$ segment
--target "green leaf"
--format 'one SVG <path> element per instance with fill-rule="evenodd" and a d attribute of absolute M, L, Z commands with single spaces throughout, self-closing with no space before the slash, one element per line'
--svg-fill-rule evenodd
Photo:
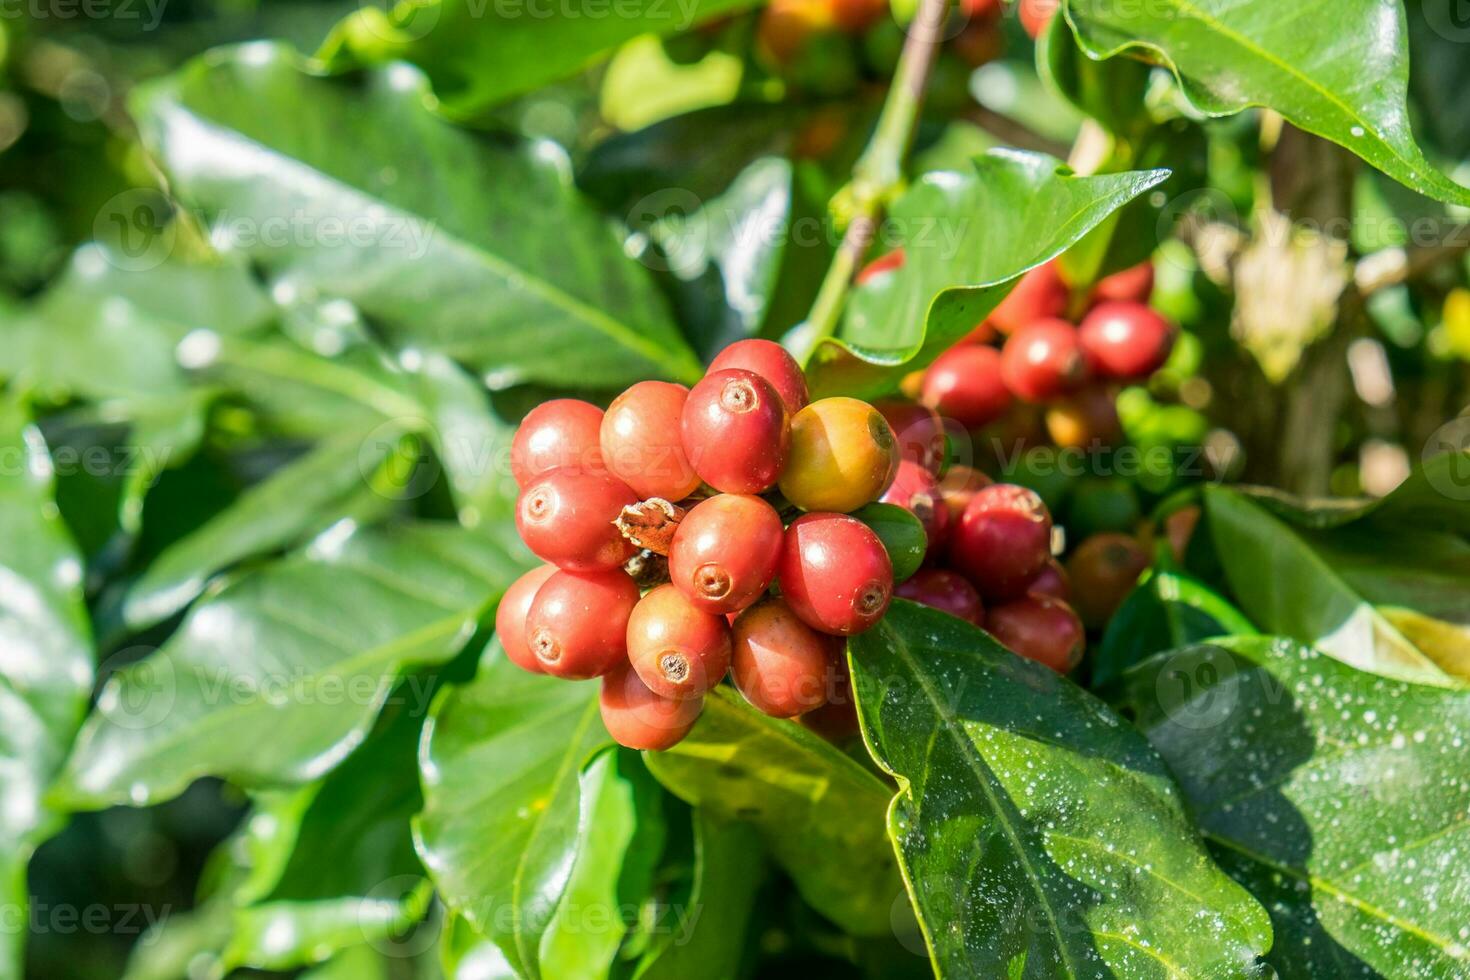
<path fill-rule="evenodd" d="M 59 818 L 43 803 L 43 795 L 61 763 L 87 705 L 93 680 L 91 630 L 82 596 L 82 565 L 55 506 L 51 459 L 40 435 L 14 401 L 0 401 L 0 566 L 0 791 L 6 803 L 0 810 L 0 841 L 5 857 L 0 863 L 0 899 L 12 910 L 27 908 L 26 866 L 34 846 L 58 828 Z M 21 913 L 0 924 L 0 978 L 21 977 L 27 916 Z"/>
<path fill-rule="evenodd" d="M 1102 61 L 1090 58 L 1082 51 L 1062 18 L 1054 18 L 1037 43 L 1037 67 L 1039 75 L 1055 94 L 1071 103 L 1076 109 L 1098 121 L 1111 133 L 1121 136 L 1137 136 L 1150 125 L 1149 112 L 1145 103 L 1151 72 L 1149 65 L 1133 59 L 1119 58 Z"/>
<path fill-rule="evenodd" d="M 1241 493 L 1213 485 L 1204 491 L 1210 532 L 1232 592 L 1246 614 L 1267 632 L 1292 637 L 1362 670 L 1419 683 L 1450 685 L 1459 683 L 1380 612 L 1369 597 L 1341 572 L 1311 539 Z"/>
<path fill-rule="evenodd" d="M 1099 701 L 1044 667 L 1011 654 L 982 632 L 950 616 L 899 599 L 880 626 L 850 641 L 849 657 L 864 736 L 876 760 L 900 782 L 888 815 L 889 828 L 939 977 L 1226 976 L 1252 976 L 1252 960 L 1270 946 L 1271 931 L 1265 911 L 1209 861 L 1168 772 L 1141 736 Z"/>
<path fill-rule="evenodd" d="M 406 665 L 445 662 L 465 643 L 481 615 L 527 564 L 509 529 L 504 543 L 451 526 L 424 524 L 379 531 L 359 531 L 348 521 L 327 530 L 306 551 L 244 576 L 193 609 L 161 650 L 109 678 L 54 791 L 57 804 L 87 810 L 118 803 L 144 805 L 174 796 L 200 775 L 218 775 L 252 787 L 307 782 L 336 767 L 363 739 Z"/>
<path fill-rule="evenodd" d="M 999 149 L 976 159 L 972 173 L 928 173 L 893 204 L 888 221 L 902 235 L 906 262 L 894 275 L 880 277 L 854 291 L 839 336 L 820 345 L 808 373 L 814 396 L 835 392 L 864 396 L 881 394 L 895 387 L 902 374 L 925 367 L 984 320 L 1023 273 L 1059 255 L 1124 204 L 1166 179 L 1168 171 L 1133 172 L 1095 177 L 1077 177 L 1051 156 Z"/>
<path fill-rule="evenodd" d="M 392 345 L 433 349 L 493 375 L 495 387 L 532 380 L 581 387 L 615 387 L 653 375 L 697 379 L 701 367 L 679 334 L 648 273 L 627 257 L 606 223 L 571 188 L 565 159 L 553 145 L 482 136 L 455 128 L 430 112 L 422 78 L 402 65 L 344 81 L 316 77 L 284 46 L 258 43 L 214 53 L 139 91 L 133 102 L 145 142 L 166 170 L 176 193 L 214 224 L 214 233 L 279 280 L 278 288 L 348 299 L 381 328 Z M 537 57 L 551 50 L 538 34 Z"/>
<path fill-rule="evenodd" d="M 435 703 L 421 751 L 420 766 L 426 805 L 414 824 L 418 851 L 445 902 L 478 932 L 496 942 L 515 971 L 532 978 L 540 975 L 539 950 L 570 880 L 579 845 L 581 770 L 593 755 L 611 742 L 598 713 L 597 683 L 574 683 L 523 671 L 508 660 L 493 642 L 482 657 L 478 676 L 471 684 L 448 690 Z"/>
<path fill-rule="evenodd" d="M 1157 570 L 1150 573 L 1130 594 L 1108 623 L 1100 646 L 1093 660 L 1092 685 L 1102 685 L 1121 675 L 1127 668 L 1159 652 L 1178 648 L 1209 638 L 1237 635 L 1255 635 L 1257 631 L 1250 621 L 1226 599 L 1202 582 L 1182 572 Z"/>
<path fill-rule="evenodd" d="M 474 117 L 494 104 L 579 71 L 615 47 L 642 34 L 666 34 L 689 29 L 700 21 L 749 7 L 752 0 L 702 0 L 673 4 L 650 0 L 633 0 L 613 10 L 585 0 L 534 12 L 530 6 L 493 4 L 488 7 L 470 0 L 427 0 L 419 3 L 395 5 L 386 13 L 369 5 L 349 15 L 331 32 L 317 57 L 336 70 L 400 59 L 414 63 L 428 73 L 445 113 L 458 118 Z"/>
<path fill-rule="evenodd" d="M 1163 0 L 1151 3 L 1121 4 L 1108 0 L 1067 0 L 1065 11 L 1085 52 L 1101 60 L 1128 52 L 1162 63 L 1174 72 L 1187 98 L 1203 113 L 1216 116 L 1233 114 L 1252 106 L 1267 106 L 1303 129 L 1343 145 L 1396 180 L 1428 196 L 1453 203 L 1470 204 L 1470 192 L 1432 167 L 1414 139 L 1407 112 L 1409 61 L 1406 18 L 1400 0 L 1304 0 L 1286 5 L 1275 0 Z"/>
<path fill-rule="evenodd" d="M 1470 974 L 1464 909 L 1470 901 L 1470 877 L 1465 876 L 1463 856 L 1470 847 L 1470 783 L 1465 778 L 1463 745 L 1470 736 L 1470 692 L 1418 686 L 1361 672 L 1304 646 L 1276 638 L 1236 638 L 1160 655 L 1128 673 L 1125 704 L 1173 770 L 1202 832 L 1232 875 L 1252 890 L 1272 914 L 1277 941 L 1267 959 L 1286 980 L 1332 976 L 1447 977 Z"/>
<path fill-rule="evenodd" d="M 884 843 L 883 812 L 890 794 L 882 781 L 832 745 L 794 722 L 769 718 L 751 706 L 730 687 L 718 687 L 708 695 L 699 723 L 681 743 L 665 752 L 644 754 L 649 769 L 675 796 L 724 818 L 746 821 L 755 826 L 773 859 L 791 876 L 805 901 L 846 930 L 858 935 L 878 935 L 889 931 L 892 903 L 900 891 L 892 854 Z"/>

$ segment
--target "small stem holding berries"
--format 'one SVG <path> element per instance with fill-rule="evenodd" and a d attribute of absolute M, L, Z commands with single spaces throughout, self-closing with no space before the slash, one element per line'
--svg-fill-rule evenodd
<path fill-rule="evenodd" d="M 823 340 L 835 333 L 854 275 L 875 234 L 879 212 L 902 179 L 903 160 L 911 144 L 929 75 L 935 60 L 950 0 L 920 0 L 914 19 L 910 23 L 893 82 L 880 115 L 874 135 L 856 165 L 849 189 L 851 219 L 823 282 L 794 354 L 805 365 Z"/>

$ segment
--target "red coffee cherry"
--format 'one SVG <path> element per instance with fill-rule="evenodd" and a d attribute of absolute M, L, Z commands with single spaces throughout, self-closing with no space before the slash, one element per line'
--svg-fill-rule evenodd
<path fill-rule="evenodd" d="M 896 588 L 896 595 L 942 611 L 978 626 L 984 623 L 984 609 L 980 595 L 970 583 L 957 573 L 941 569 L 923 569 Z"/>
<path fill-rule="evenodd" d="M 905 401 L 887 400 L 873 403 L 895 434 L 901 460 L 910 460 L 933 473 L 938 473 L 947 455 L 947 442 L 943 422 L 937 412 L 927 406 Z"/>
<path fill-rule="evenodd" d="M 1134 537 L 1119 533 L 1103 533 L 1089 537 L 1077 546 L 1067 563 L 1067 571 L 1073 583 L 1076 607 L 1084 622 L 1095 628 L 1103 627 L 1137 583 L 1140 576 L 1151 564 L 1149 553 Z"/>
<path fill-rule="evenodd" d="M 1025 585 L 1026 593 L 1030 595 L 1045 595 L 1070 603 L 1072 594 L 1070 580 L 1063 566 L 1055 558 L 1051 558 L 1033 578 Z"/>
<path fill-rule="evenodd" d="M 572 399 L 558 399 L 543 403 L 527 414 L 513 437 L 511 453 L 512 474 L 518 486 L 522 488 L 541 474 L 557 468 L 597 471 L 604 468 L 600 452 L 599 434 L 604 412 L 588 402 Z"/>
<path fill-rule="evenodd" d="M 809 403 L 809 393 L 804 373 L 795 359 L 779 344 L 764 339 L 749 339 L 736 342 L 728 346 L 714 358 L 707 373 L 736 369 L 748 371 L 762 377 L 775 389 L 788 413 L 793 416 Z"/>
<path fill-rule="evenodd" d="M 780 477 L 789 447 L 790 425 L 781 397 L 769 382 L 750 371 L 731 369 L 707 374 L 690 393 L 682 418 L 682 436 L 685 452 L 702 480 L 723 493 L 758 494 L 770 489 Z"/>
<path fill-rule="evenodd" d="M 1053 261 L 1027 272 L 987 319 L 998 331 L 1009 334 L 1039 319 L 1062 317 L 1066 314 L 1070 299 L 1070 292 Z"/>
<path fill-rule="evenodd" d="M 924 528 L 928 547 L 934 550 L 943 539 L 949 523 L 949 512 L 943 501 L 937 481 L 931 472 L 915 462 L 904 460 L 899 467 L 898 476 L 879 500 L 907 509 L 917 517 Z"/>
<path fill-rule="evenodd" d="M 1070 324 L 1060 319 L 1046 319 L 1033 322 L 1012 334 L 1008 339 L 1001 353 L 1001 375 L 1011 392 L 1029 402 L 1046 402 L 1066 394 L 1086 379 L 1087 367 L 1076 329 Z"/>
<path fill-rule="evenodd" d="M 939 482 L 939 491 L 949 513 L 949 524 L 953 526 L 957 524 L 969 503 L 980 489 L 993 485 L 994 481 L 986 474 L 969 466 L 955 465 L 949 468 Z"/>
<path fill-rule="evenodd" d="M 1064 602 L 1049 596 L 1031 595 L 991 608 L 986 615 L 986 628 L 997 640 L 1017 654 L 1043 664 L 1061 674 L 1069 673 L 1081 660 L 1085 647 L 1085 630 L 1076 613 Z"/>
<path fill-rule="evenodd" d="M 986 600 L 1003 600 L 1024 594 L 1025 586 L 1050 558 L 1052 519 L 1040 497 L 1034 491 L 1014 485 L 998 484 L 977 491 L 951 535 L 950 554 L 952 562 L 977 588 Z"/>
<path fill-rule="evenodd" d="M 784 533 L 782 519 L 772 506 L 757 496 L 722 494 L 701 502 L 689 511 L 675 531 L 669 557 L 670 580 L 694 606 L 710 614 L 725 614 L 740 611 L 760 598 L 774 579 Z"/>
<path fill-rule="evenodd" d="M 855 519 L 841 514 L 813 513 L 798 518 L 787 528 L 777 574 L 783 596 L 796 614 L 810 627 L 833 635 L 853 635 L 869 629 L 881 619 L 891 601 L 893 584 L 892 563 L 876 533 Z"/>
<path fill-rule="evenodd" d="M 692 605 L 672 583 L 654 588 L 639 602 L 627 624 L 627 650 L 629 661 L 644 683 L 659 696 L 683 700 L 698 698 L 722 680 L 728 670 L 731 654 L 730 628 L 724 616 L 705 612 Z"/>
<path fill-rule="evenodd" d="M 633 385 L 614 400 L 603 419 L 600 431 L 601 455 L 611 473 L 630 487 L 641 498 L 659 497 L 674 502 L 684 499 L 699 486 L 700 480 L 684 453 L 681 435 L 681 421 L 689 390 L 682 385 L 659 381 L 645 381 Z"/>
<path fill-rule="evenodd" d="M 982 428 L 1005 415 L 1012 405 L 1012 393 L 1003 380 L 1001 352 L 989 346 L 971 345 L 952 348 L 935 360 L 925 372 L 920 401 L 945 418 L 954 419 L 966 429 Z"/>
<path fill-rule="evenodd" d="M 527 618 L 532 604 L 541 586 L 558 570 L 556 566 L 547 564 L 529 571 L 517 579 L 505 592 L 497 608 L 495 620 L 495 631 L 509 659 L 518 666 L 533 673 L 545 673 L 544 668 L 532 653 L 527 637 Z"/>
<path fill-rule="evenodd" d="M 1172 349 L 1175 338 L 1174 328 L 1153 310 L 1141 303 L 1110 302 L 1099 305 L 1087 314 L 1079 330 L 1079 341 L 1089 365 L 1100 376 L 1122 380 L 1145 378 L 1164 365 Z"/>
<path fill-rule="evenodd" d="M 607 474 L 561 469 L 542 474 L 523 490 L 517 505 L 516 525 L 523 542 L 539 557 L 564 569 L 578 571 L 619 569 L 634 553 L 634 549 L 613 524 L 623 507 L 638 501 L 637 495 L 624 484 Z"/>
<path fill-rule="evenodd" d="M 1019 0 L 1019 18 L 1024 30 L 1034 39 L 1039 38 L 1044 31 L 1060 5 L 1060 0 Z"/>
<path fill-rule="evenodd" d="M 874 259 L 865 265 L 855 276 L 855 284 L 863 285 L 885 274 L 902 268 L 905 262 L 905 253 L 901 247 Z"/>
<path fill-rule="evenodd" d="M 546 673 L 568 679 L 585 679 L 603 675 L 619 664 L 626 656 L 625 629 L 639 597 L 638 587 L 630 576 L 620 570 L 597 572 L 555 572 L 539 589 L 526 617 L 526 635 L 529 648 Z"/>
<path fill-rule="evenodd" d="M 680 742 L 693 727 L 703 708 L 703 698 L 680 700 L 662 697 L 647 687 L 628 663 L 624 662 L 602 678 L 599 699 L 599 708 L 604 725 L 614 740 L 625 747 L 637 750 L 663 751 Z"/>
<path fill-rule="evenodd" d="M 731 670 L 735 686 L 751 704 L 766 714 L 777 718 L 790 718 L 817 709 L 827 702 L 835 674 L 835 646 L 833 638 L 812 629 L 800 620 L 783 599 L 769 598 L 746 610 L 734 623 Z"/>
<path fill-rule="evenodd" d="M 1132 302 L 1146 304 L 1152 295 L 1155 279 L 1155 270 L 1152 260 L 1146 260 L 1138 265 L 1099 280 L 1093 288 L 1090 299 L 1093 304 L 1110 301 Z"/>
<path fill-rule="evenodd" d="M 800 724 L 832 743 L 841 744 L 859 734 L 860 724 L 849 675 L 843 654 L 844 646 L 838 646 L 835 650 L 834 672 L 831 691 L 826 703 L 814 710 L 799 716 Z"/>

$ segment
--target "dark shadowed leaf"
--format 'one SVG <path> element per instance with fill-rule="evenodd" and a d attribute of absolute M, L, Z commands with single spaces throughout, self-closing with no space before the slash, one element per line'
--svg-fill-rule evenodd
<path fill-rule="evenodd" d="M 1092 684 L 1101 685 L 1117 677 L 1129 667 L 1159 652 L 1174 649 L 1208 638 L 1236 635 L 1254 635 L 1257 631 L 1250 621 L 1226 599 L 1202 582 L 1182 572 L 1158 570 L 1148 575 L 1130 594 L 1108 623 L 1101 645 L 1093 659 Z"/>

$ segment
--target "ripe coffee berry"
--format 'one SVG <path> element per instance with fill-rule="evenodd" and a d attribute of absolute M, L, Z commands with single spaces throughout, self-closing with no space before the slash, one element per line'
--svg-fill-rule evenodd
<path fill-rule="evenodd" d="M 1080 345 L 1092 369 L 1101 376 L 1123 380 L 1141 379 L 1151 374 L 1166 362 L 1172 349 L 1175 336 L 1172 326 L 1150 308 L 1140 303 L 1108 302 L 1095 307 L 1084 319 L 1079 331 Z"/>
<path fill-rule="evenodd" d="M 637 585 L 624 571 L 597 572 L 555 572 L 538 590 L 526 617 L 526 643 L 544 672 L 567 679 L 585 679 L 603 675 L 619 664 L 626 656 L 625 628 L 640 596 Z"/>
<path fill-rule="evenodd" d="M 522 575 L 506 590 L 497 608 L 495 620 L 495 631 L 509 659 L 521 668 L 534 673 L 544 673 L 544 669 L 532 652 L 528 643 L 526 623 L 530 608 L 540 588 L 558 569 L 553 565 L 543 565 Z"/>
<path fill-rule="evenodd" d="M 1063 566 L 1053 557 L 1042 568 L 1026 585 L 1026 593 L 1030 595 L 1044 595 L 1070 602 L 1072 592 L 1069 578 Z"/>
<path fill-rule="evenodd" d="M 1000 332 L 1009 334 L 1039 319 L 1062 317 L 1066 313 L 1070 298 L 1069 290 L 1058 272 L 1054 261 L 1027 272 L 1007 296 L 990 315 L 989 321 Z"/>
<path fill-rule="evenodd" d="M 613 524 L 623 507 L 638 501 L 637 495 L 625 484 L 608 474 L 560 469 L 541 474 L 523 490 L 517 505 L 516 524 L 522 540 L 537 556 L 564 569 L 579 571 L 619 569 L 634 553 L 634 549 Z"/>
<path fill-rule="evenodd" d="M 969 503 L 980 489 L 991 485 L 995 482 L 984 473 L 971 467 L 963 465 L 954 465 L 949 468 L 939 482 L 939 489 L 949 515 L 949 523 L 951 528 L 957 524 Z"/>
<path fill-rule="evenodd" d="M 835 665 L 832 687 L 827 703 L 799 717 L 800 724 L 831 742 L 841 744 L 859 734 L 860 726 L 850 676 L 842 657 L 838 656 Z"/>
<path fill-rule="evenodd" d="M 856 284 L 863 285 L 887 273 L 895 271 L 903 267 L 905 260 L 905 253 L 901 247 L 874 259 L 862 268 L 855 277 Z"/>
<path fill-rule="evenodd" d="M 1046 402 L 1066 394 L 1077 387 L 1086 377 L 1087 367 L 1076 329 L 1070 324 L 1060 319 L 1046 319 L 1033 322 L 1012 334 L 1004 346 L 1001 357 L 1001 374 L 1007 387 L 1017 396 L 1031 402 Z"/>
<path fill-rule="evenodd" d="M 1019 0 L 1019 18 L 1024 30 L 1034 39 L 1039 38 L 1044 31 L 1060 5 L 1060 0 Z"/>
<path fill-rule="evenodd" d="M 682 385 L 658 381 L 645 381 L 633 385 L 615 399 L 606 412 L 600 430 L 601 455 L 611 473 L 630 487 L 641 498 L 659 497 L 672 502 L 685 498 L 699 486 L 700 479 L 687 459 L 682 444 L 681 421 L 689 390 Z"/>
<path fill-rule="evenodd" d="M 986 628 L 997 640 L 1017 654 L 1040 663 L 1062 674 L 1070 672 L 1081 660 L 1085 646 L 1085 630 L 1075 612 L 1064 602 L 1049 596 L 1031 595 L 991 608 L 986 615 Z"/>
<path fill-rule="evenodd" d="M 833 638 L 812 629 L 802 622 L 781 598 L 770 598 L 746 610 L 734 623 L 731 671 L 735 686 L 753 706 L 772 717 L 789 718 L 817 709 L 827 702 L 834 677 L 835 645 Z"/>
<path fill-rule="evenodd" d="M 949 512 L 943 501 L 937 481 L 931 472 L 918 464 L 905 460 L 900 464 L 897 476 L 879 500 L 902 507 L 915 515 L 924 528 L 928 548 L 932 550 L 937 548 L 944 538 L 949 522 Z"/>
<path fill-rule="evenodd" d="M 666 750 L 681 741 L 692 728 L 703 708 L 703 698 L 683 700 L 661 697 L 645 685 L 630 665 L 624 662 L 602 678 L 599 705 L 602 720 L 610 735 L 620 744 L 630 749 L 658 751 Z"/>
<path fill-rule="evenodd" d="M 910 402 L 889 400 L 879 402 L 874 405 L 884 417 L 897 439 L 900 458 L 914 462 L 933 473 L 938 473 L 946 457 L 946 435 L 943 421 L 932 408 Z"/>
<path fill-rule="evenodd" d="M 886 611 L 892 598 L 893 578 L 891 561 L 876 533 L 857 520 L 840 514 L 812 513 L 799 518 L 787 528 L 777 574 L 783 597 L 798 616 L 810 627 L 833 635 L 854 635 L 873 627 Z"/>
<path fill-rule="evenodd" d="M 1136 539 L 1122 533 L 1104 533 L 1091 536 L 1078 545 L 1068 560 L 1067 569 L 1075 589 L 1076 607 L 1084 622 L 1095 628 L 1105 625 L 1150 564 L 1149 555 Z"/>
<path fill-rule="evenodd" d="M 807 406 L 792 419 L 789 461 L 780 479 L 780 490 L 789 501 L 805 511 L 849 512 L 877 499 L 892 482 L 897 472 L 899 456 L 896 438 L 881 414 L 870 404 L 852 398 L 840 397 L 819 400 Z"/>
<path fill-rule="evenodd" d="M 1112 301 L 1147 303 L 1151 297 L 1155 280 L 1155 271 L 1152 261 L 1146 261 L 1135 266 L 1099 280 L 1094 286 L 1090 298 L 1093 303 Z"/>
<path fill-rule="evenodd" d="M 790 423 L 780 396 L 770 382 L 748 370 L 729 369 L 709 373 L 691 390 L 682 416 L 682 440 L 685 452 L 702 480 L 723 493 L 759 494 L 775 485 L 786 461 L 790 437 Z"/>
<path fill-rule="evenodd" d="M 559 399 L 543 403 L 527 414 L 513 437 L 511 455 L 512 474 L 518 486 L 522 488 L 543 473 L 559 468 L 593 471 L 602 470 L 603 464 L 600 452 L 599 434 L 604 414 L 597 406 L 576 399 Z"/>
<path fill-rule="evenodd" d="M 984 623 L 984 609 L 980 595 L 970 583 L 957 573 L 941 569 L 923 569 L 896 588 L 896 595 L 942 611 L 978 626 Z"/>
<path fill-rule="evenodd" d="M 1058 447 L 1079 449 L 1115 446 L 1122 438 L 1122 427 L 1117 413 L 1115 392 L 1105 384 L 1088 384 L 1069 397 L 1047 408 L 1045 418 L 1047 433 Z"/>
<path fill-rule="evenodd" d="M 1024 594 L 1026 584 L 1037 574 L 1050 558 L 1052 519 L 1041 498 L 1031 490 L 1014 485 L 998 484 L 977 491 L 951 535 L 950 554 L 952 562 L 977 588 L 986 600 L 1003 600 Z"/>
<path fill-rule="evenodd" d="M 776 391 L 790 416 L 794 415 L 808 404 L 809 396 L 805 376 L 799 364 L 783 347 L 771 341 L 759 339 L 747 339 L 729 345 L 715 357 L 708 370 L 708 374 L 733 369 L 749 371 L 766 380 Z"/>
<path fill-rule="evenodd" d="M 675 531 L 669 557 L 670 580 L 694 606 L 712 614 L 727 614 L 743 609 L 759 599 L 773 581 L 784 535 L 782 519 L 770 504 L 756 496 L 722 494 L 703 501 L 690 510 Z"/>
<path fill-rule="evenodd" d="M 1012 393 L 1003 380 L 1001 352 L 992 347 L 980 345 L 963 345 L 951 349 L 940 356 L 925 372 L 920 400 L 941 415 L 955 420 L 966 429 L 981 429 L 1005 415 L 1012 405 Z"/>
<path fill-rule="evenodd" d="M 644 683 L 655 693 L 664 697 L 685 700 L 698 698 L 725 677 L 731 658 L 731 640 L 729 626 L 724 616 L 705 612 L 695 607 L 673 584 L 664 584 L 650 591 L 637 605 L 627 623 L 627 653 L 629 661 Z"/>

